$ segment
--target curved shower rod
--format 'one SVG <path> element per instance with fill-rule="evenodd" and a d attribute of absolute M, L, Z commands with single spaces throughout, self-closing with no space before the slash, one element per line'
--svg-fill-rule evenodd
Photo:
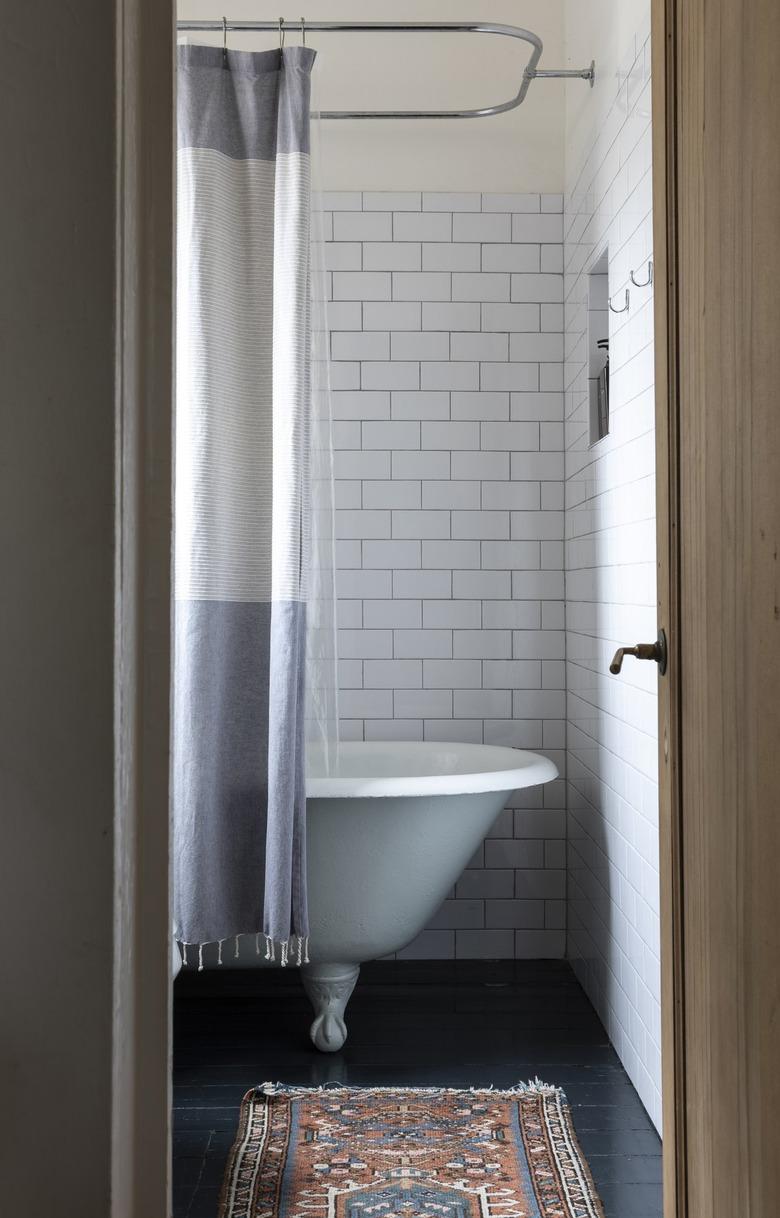
<path fill-rule="evenodd" d="M 504 113 L 522 105 L 532 80 L 547 78 L 577 78 L 589 81 L 592 88 L 595 78 L 595 62 L 585 69 L 537 69 L 543 46 L 541 39 L 532 32 L 515 26 L 485 22 L 333 22 L 300 20 L 294 21 L 232 21 L 222 18 L 218 20 L 179 21 L 176 28 L 181 32 L 208 32 L 226 34 L 230 32 L 280 32 L 295 30 L 310 32 L 480 33 L 498 35 L 518 39 L 531 45 L 531 53 L 524 69 L 519 90 L 515 96 L 503 103 L 475 109 L 441 110 L 321 111 L 320 117 L 328 119 L 432 119 L 477 118 Z"/>

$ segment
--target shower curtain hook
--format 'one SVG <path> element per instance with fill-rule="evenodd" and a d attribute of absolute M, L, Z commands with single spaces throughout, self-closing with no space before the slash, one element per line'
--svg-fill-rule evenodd
<path fill-rule="evenodd" d="M 285 35 L 284 26 L 284 19 L 281 15 L 279 18 L 279 46 L 280 52 L 284 47 L 284 39 Z"/>
<path fill-rule="evenodd" d="M 608 297 L 608 304 L 610 311 L 617 314 L 625 312 L 629 310 L 629 291 L 627 287 L 625 290 L 625 302 L 622 308 L 616 308 L 612 303 L 612 298 Z"/>
<path fill-rule="evenodd" d="M 301 15 L 301 26 L 302 46 L 305 47 L 306 45 L 306 34 L 305 17 Z"/>
<path fill-rule="evenodd" d="M 653 274 L 654 268 L 652 259 L 649 259 L 647 263 L 647 279 L 643 281 L 637 281 L 633 271 L 630 271 L 630 279 L 633 284 L 638 287 L 642 287 L 652 285 L 653 281 Z"/>
<path fill-rule="evenodd" d="M 227 38 L 227 21 L 224 14 L 222 18 L 223 38 L 222 59 L 223 67 L 227 69 L 228 63 Z"/>

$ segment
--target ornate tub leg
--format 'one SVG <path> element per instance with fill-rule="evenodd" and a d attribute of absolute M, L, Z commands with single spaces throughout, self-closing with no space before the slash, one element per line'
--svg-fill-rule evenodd
<path fill-rule="evenodd" d="M 311 964 L 302 966 L 300 971 L 304 988 L 315 1010 L 315 1018 L 310 1029 L 310 1036 L 315 1046 L 322 1052 L 335 1052 L 341 1049 L 347 1038 L 347 1030 L 344 1018 L 345 1009 L 359 975 L 359 965 L 332 964 Z"/>

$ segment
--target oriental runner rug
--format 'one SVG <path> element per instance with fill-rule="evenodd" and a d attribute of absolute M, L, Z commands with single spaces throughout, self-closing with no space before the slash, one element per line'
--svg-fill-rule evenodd
<path fill-rule="evenodd" d="M 572 1128 L 568 1106 L 561 1090 L 536 1081 L 510 1090 L 302 1088 L 265 1084 L 248 1092 L 242 1103 L 239 1131 L 226 1167 L 219 1218 L 603 1218 L 602 1208 Z"/>

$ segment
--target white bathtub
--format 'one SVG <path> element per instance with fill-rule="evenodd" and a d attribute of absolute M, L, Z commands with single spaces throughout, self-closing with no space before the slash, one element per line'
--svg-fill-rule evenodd
<path fill-rule="evenodd" d="M 339 1050 L 347 1036 L 343 1013 L 363 962 L 387 955 L 404 947 L 423 929 L 469 861 L 513 790 L 545 783 L 557 777 L 557 769 L 549 759 L 535 753 L 501 747 L 453 743 L 366 743 L 342 743 L 334 774 L 310 777 L 307 782 L 308 883 L 310 923 L 310 963 L 301 969 L 303 983 L 316 1011 L 310 1034 L 316 1047 L 324 1051 Z"/>
<path fill-rule="evenodd" d="M 307 779 L 307 841 L 310 932 L 309 963 L 301 967 L 302 981 L 316 1011 L 310 1034 L 316 1047 L 323 1051 L 338 1051 L 346 1040 L 345 1008 L 357 980 L 360 963 L 395 953 L 415 938 L 434 914 L 491 827 L 512 791 L 545 783 L 557 777 L 556 765 L 540 754 L 502 747 L 456 743 L 413 742 L 371 743 L 342 743 L 331 774 L 310 773 Z M 237 954 L 225 951 L 223 968 L 265 966 L 254 950 L 254 935 L 242 937 Z M 217 966 L 216 945 L 207 945 L 204 955 L 206 968 Z M 181 964 L 174 944 L 174 976 Z"/>

